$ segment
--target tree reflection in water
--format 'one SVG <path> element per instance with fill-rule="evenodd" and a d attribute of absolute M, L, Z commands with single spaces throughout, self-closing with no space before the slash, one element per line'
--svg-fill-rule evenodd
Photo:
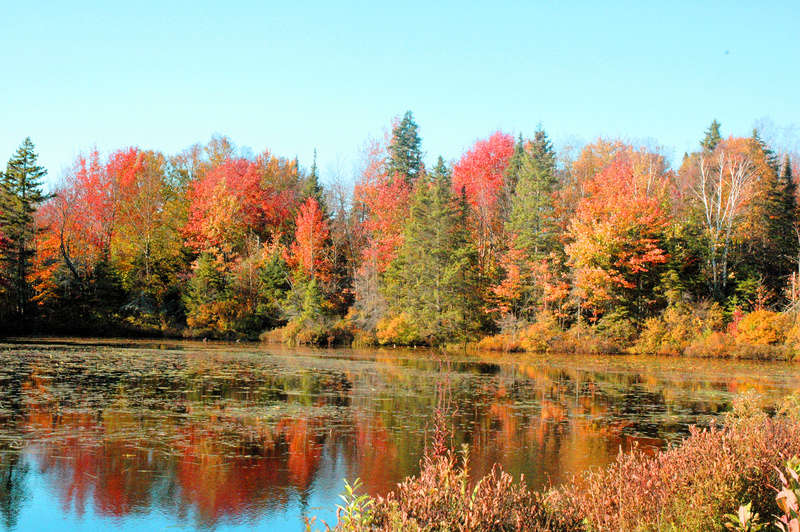
<path fill-rule="evenodd" d="M 49 497 L 57 501 L 62 515 L 84 520 L 148 516 L 156 509 L 177 521 L 211 528 L 221 523 L 248 526 L 270 516 L 319 512 L 311 508 L 312 500 L 333 507 L 343 477 L 360 477 L 369 493 L 384 493 L 405 476 L 416 473 L 430 421 L 443 392 L 452 406 L 453 444 L 469 443 L 472 472 L 484 475 L 497 461 L 515 475 L 523 473 L 533 487 L 561 481 L 580 470 L 609 463 L 621 447 L 655 449 L 685 433 L 690 423 L 705 423 L 727 407 L 733 392 L 751 388 L 777 396 L 800 384 L 787 365 L 635 358 L 483 356 L 434 357 L 425 352 L 336 350 L 329 352 L 190 344 L 125 346 L 69 344 L 20 345 L 0 351 L 0 428 L 0 511 L 5 529 L 14 529 L 30 497 Z M 31 493 L 27 482 L 36 474 L 47 487 Z"/>

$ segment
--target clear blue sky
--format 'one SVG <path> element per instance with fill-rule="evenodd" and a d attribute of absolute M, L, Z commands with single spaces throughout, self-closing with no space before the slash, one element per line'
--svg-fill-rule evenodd
<path fill-rule="evenodd" d="M 217 2 L 163 1 L 121 1 L 5 2 L 0 17 L 0 159 L 5 160 L 27 134 L 32 137 L 54 181 L 79 153 L 96 144 L 102 151 L 132 145 L 174 153 L 215 133 L 228 134 L 237 144 L 299 159 L 307 165 L 316 146 L 323 175 L 337 165 L 348 174 L 366 138 L 381 136 L 393 117 L 410 108 L 416 115 L 428 160 L 439 154 L 453 160 L 476 139 L 498 129 L 531 134 L 540 121 L 559 145 L 607 135 L 637 140 L 653 139 L 677 156 L 694 147 L 712 118 L 722 121 L 724 134 L 748 134 L 756 120 L 767 117 L 780 127 L 800 123 L 800 2 L 568 2 L 521 1 L 517 2 Z"/>

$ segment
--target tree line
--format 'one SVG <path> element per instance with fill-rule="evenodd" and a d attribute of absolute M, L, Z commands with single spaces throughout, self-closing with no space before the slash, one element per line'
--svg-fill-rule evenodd
<path fill-rule="evenodd" d="M 0 176 L 0 316 L 5 331 L 86 334 L 163 334 L 201 337 L 278 339 L 292 343 L 426 345 L 465 342 L 496 334 L 511 336 L 544 319 L 562 329 L 578 326 L 632 338 L 653 319 L 683 305 L 715 305 L 726 324 L 755 309 L 794 310 L 800 297 L 800 235 L 795 174 L 797 161 L 763 141 L 756 130 L 750 137 L 723 137 L 714 120 L 693 153 L 686 153 L 674 169 L 659 150 L 605 138 L 559 155 L 541 127 L 529 137 L 498 132 L 477 141 L 456 161 L 426 166 L 419 129 L 410 111 L 396 120 L 385 140 L 370 143 L 354 185 L 321 183 L 315 157 L 309 168 L 268 151 L 252 156 L 223 136 L 173 155 L 131 147 L 104 156 L 95 149 L 78 157 L 51 193 L 45 193 L 33 143 L 26 138 Z"/>

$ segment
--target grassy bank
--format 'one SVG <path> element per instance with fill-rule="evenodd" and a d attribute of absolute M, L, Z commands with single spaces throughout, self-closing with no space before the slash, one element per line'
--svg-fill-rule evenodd
<path fill-rule="evenodd" d="M 703 430 L 695 429 L 681 444 L 651 456 L 635 451 L 623 454 L 607 469 L 587 471 L 561 486 L 541 491 L 530 491 L 521 479 L 514 479 L 497 466 L 488 476 L 472 480 L 468 475 L 468 451 L 453 452 L 444 445 L 441 430 L 422 461 L 420 474 L 406 479 L 384 497 L 373 498 L 359 494 L 350 485 L 344 496 L 345 502 L 339 509 L 338 530 L 419 531 L 454 530 L 610 531 L 691 531 L 724 530 L 728 524 L 738 530 L 756 530 L 745 508 L 767 522 L 797 510 L 790 491 L 796 481 L 790 470 L 782 477 L 780 471 L 791 458 L 800 455 L 800 402 L 796 396 L 790 398 L 770 416 L 758 407 L 754 395 L 739 396 L 723 423 Z M 777 499 L 777 487 L 786 486 Z"/>

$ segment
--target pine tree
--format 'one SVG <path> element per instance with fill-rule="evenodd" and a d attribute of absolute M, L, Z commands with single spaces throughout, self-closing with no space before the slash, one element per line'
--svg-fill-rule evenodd
<path fill-rule="evenodd" d="M 703 149 L 708 152 L 713 151 L 722 140 L 720 132 L 721 125 L 715 118 L 712 122 L 707 130 L 706 130 L 704 138 L 700 143 Z"/>
<path fill-rule="evenodd" d="M 418 128 L 411 111 L 407 111 L 399 123 L 393 128 L 391 141 L 388 147 L 389 155 L 387 163 L 387 172 L 390 177 L 400 176 L 412 185 L 424 171 L 421 148 L 421 140 L 418 134 Z"/>
<path fill-rule="evenodd" d="M 477 253 L 471 241 L 466 222 L 468 207 L 463 197 L 460 201 L 452 196 L 450 184 L 450 172 L 440 157 L 428 181 L 416 188 L 402 246 L 385 276 L 385 294 L 394 314 L 406 313 L 416 329 L 418 336 L 435 345 L 451 339 L 467 339 L 480 324 L 477 271 Z"/>
<path fill-rule="evenodd" d="M 2 261 L 2 276 L 7 289 L 7 299 L 13 318 L 23 325 L 28 316 L 33 292 L 29 279 L 37 229 L 34 222 L 34 214 L 38 206 L 49 197 L 42 190 L 42 180 L 47 172 L 43 167 L 37 165 L 37 154 L 30 138 L 26 138 L 9 161 L 0 181 L 0 232 L 4 237 L 6 245 L 0 251 L 0 261 Z"/>

